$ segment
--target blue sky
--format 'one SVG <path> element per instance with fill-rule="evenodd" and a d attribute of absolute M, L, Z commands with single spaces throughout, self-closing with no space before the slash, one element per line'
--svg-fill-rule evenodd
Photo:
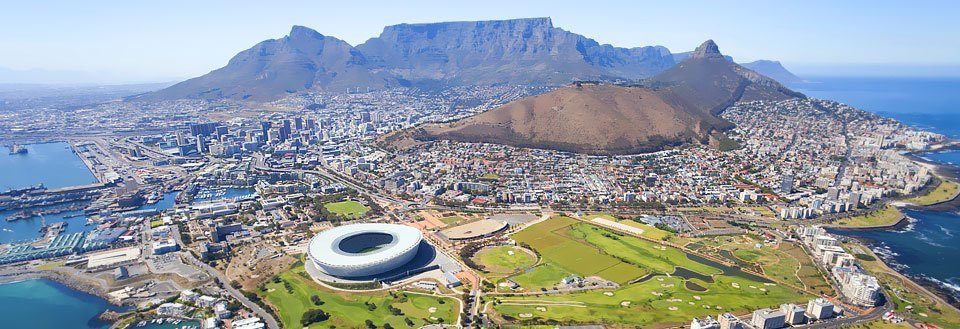
<path fill-rule="evenodd" d="M 382 1 L 49 1 L 11 1 L 0 6 L 0 68 L 19 70 L 40 69 L 47 73 L 92 82 L 137 82 L 174 80 L 200 75 L 224 65 L 236 53 L 260 41 L 285 36 L 292 25 L 303 25 L 355 45 L 379 34 L 386 24 L 550 16 L 555 26 L 621 47 L 663 45 L 675 52 L 690 50 L 706 39 L 713 38 L 724 52 L 740 61 L 775 59 L 801 74 L 840 73 L 854 75 L 927 75 L 960 74 L 960 21 L 955 16 L 960 10 L 959 1 L 524 1 Z"/>

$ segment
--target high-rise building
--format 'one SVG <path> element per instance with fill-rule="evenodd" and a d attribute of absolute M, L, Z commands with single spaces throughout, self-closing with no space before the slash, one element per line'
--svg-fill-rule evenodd
<path fill-rule="evenodd" d="M 194 124 L 189 126 L 191 136 L 198 136 L 196 135 L 208 136 L 212 135 L 216 131 L 216 127 L 217 127 L 221 124 L 215 122 L 211 123 Z"/>
<path fill-rule="evenodd" d="M 794 186 L 794 178 L 793 174 L 787 174 L 782 176 L 780 184 L 780 192 L 784 194 L 788 194 L 793 192 Z"/>
<path fill-rule="evenodd" d="M 836 187 L 829 187 L 827 190 L 827 199 L 831 201 L 835 201 L 839 199 L 839 189 Z"/>
<path fill-rule="evenodd" d="M 204 137 L 201 135 L 196 135 L 196 143 L 197 153 L 200 154 L 205 154 L 207 151 L 207 147 L 205 143 Z"/>
<path fill-rule="evenodd" d="M 282 126 L 280 130 L 280 141 L 285 141 L 290 138 L 291 132 L 291 121 L 288 119 L 284 119 L 282 122 Z"/>
<path fill-rule="evenodd" d="M 303 130 L 303 118 L 301 117 L 295 117 L 294 120 L 294 127 L 298 132 Z"/>
<path fill-rule="evenodd" d="M 850 203 L 851 204 L 853 208 L 858 208 L 861 201 L 862 194 L 859 192 L 851 192 L 849 195 L 848 199 L 848 203 Z"/>

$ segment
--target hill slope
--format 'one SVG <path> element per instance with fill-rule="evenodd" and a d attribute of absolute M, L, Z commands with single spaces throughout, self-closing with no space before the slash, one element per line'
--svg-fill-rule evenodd
<path fill-rule="evenodd" d="M 780 82 L 781 84 L 790 85 L 803 82 L 803 80 L 785 68 L 779 61 L 763 60 L 759 60 L 752 62 L 739 64 L 742 66 L 756 72 Z"/>
<path fill-rule="evenodd" d="M 411 133 L 413 138 L 422 140 L 445 139 L 467 142 L 483 142 L 593 154 L 629 154 L 660 150 L 685 143 L 703 143 L 722 148 L 730 147 L 729 140 L 721 132 L 731 127 L 730 123 L 716 116 L 721 111 L 739 101 L 767 100 L 771 101 L 803 96 L 784 87 L 777 82 L 727 60 L 713 41 L 708 40 L 681 63 L 650 80 L 652 88 L 605 85 L 573 85 L 544 94 L 528 97 L 480 114 L 451 123 L 426 125 Z M 401 140 L 403 137 L 391 136 L 384 140 Z"/>
<path fill-rule="evenodd" d="M 715 130 L 728 126 L 725 121 L 696 110 L 668 91 L 656 91 L 644 88 L 607 85 L 585 85 L 581 87 L 569 86 L 547 93 L 518 100 L 492 110 L 453 123 L 424 126 L 418 137 L 448 139 L 469 142 L 482 142 L 592 154 L 628 154 L 659 150 L 665 147 L 687 142 L 703 141 Z"/>
<path fill-rule="evenodd" d="M 668 88 L 693 105 L 703 111 L 715 114 L 739 101 L 766 100 L 774 101 L 804 96 L 785 87 L 778 82 L 741 66 L 728 60 L 720 53 L 719 48 L 712 40 L 707 40 L 691 53 L 687 59 L 652 78 L 651 83 L 657 86 Z"/>
<path fill-rule="evenodd" d="M 365 56 L 344 41 L 318 33 L 306 27 L 294 26 L 289 35 L 284 38 L 264 41 L 234 56 L 226 66 L 199 77 L 188 80 L 151 94 L 145 95 L 146 98 L 165 99 L 190 98 L 209 99 L 227 98 L 241 100 L 267 101 L 276 99 L 288 94 L 310 89 L 322 89 L 343 90 L 360 86 L 382 87 L 397 84 L 396 80 L 388 75 L 369 71 Z"/>

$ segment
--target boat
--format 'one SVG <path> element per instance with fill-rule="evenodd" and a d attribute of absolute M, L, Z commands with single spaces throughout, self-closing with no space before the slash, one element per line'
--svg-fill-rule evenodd
<path fill-rule="evenodd" d="M 27 154 L 28 152 L 27 148 L 21 145 L 17 144 L 14 144 L 10 146 L 10 150 L 9 154 L 12 155 L 23 154 Z"/>

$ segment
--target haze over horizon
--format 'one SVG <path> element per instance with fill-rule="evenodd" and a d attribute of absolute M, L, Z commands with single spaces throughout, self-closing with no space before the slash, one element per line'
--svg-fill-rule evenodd
<path fill-rule="evenodd" d="M 553 3 L 535 0 L 518 4 L 504 1 L 458 4 L 455 8 L 439 1 L 373 2 L 361 7 L 347 4 L 288 1 L 265 8 L 236 2 L 215 1 L 198 4 L 178 1 L 161 4 L 114 2 L 75 3 L 66 1 L 9 4 L 0 15 L 0 28 L 13 32 L 0 35 L 0 42 L 9 46 L 0 55 L 0 83 L 125 83 L 175 81 L 198 76 L 224 65 L 231 57 L 261 41 L 284 37 L 293 25 L 302 25 L 356 45 L 379 35 L 384 26 L 405 23 L 505 19 L 527 17 L 551 17 L 555 26 L 620 47 L 663 45 L 675 53 L 689 51 L 708 38 L 715 40 L 740 63 L 761 59 L 777 60 L 799 75 L 960 76 L 960 36 L 930 32 L 960 30 L 960 24 L 950 17 L 960 8 L 959 3 L 894 3 L 881 5 L 860 1 L 814 5 L 749 1 L 733 5 L 725 3 L 622 3 L 600 6 L 589 3 Z"/>

